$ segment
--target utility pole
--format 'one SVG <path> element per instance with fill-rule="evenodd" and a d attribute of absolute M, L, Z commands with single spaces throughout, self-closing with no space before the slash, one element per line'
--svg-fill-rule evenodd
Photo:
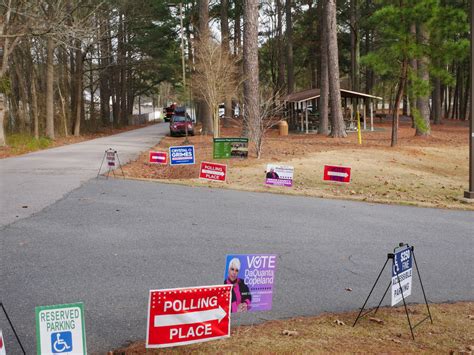
<path fill-rule="evenodd" d="M 470 41 L 471 55 L 470 60 L 471 70 L 471 74 L 470 81 L 471 79 L 470 107 L 470 116 L 469 149 L 469 189 L 464 192 L 464 197 L 469 200 L 474 202 L 474 84 L 474 31 L 474 5 L 472 0 L 471 3 L 471 36 Z"/>

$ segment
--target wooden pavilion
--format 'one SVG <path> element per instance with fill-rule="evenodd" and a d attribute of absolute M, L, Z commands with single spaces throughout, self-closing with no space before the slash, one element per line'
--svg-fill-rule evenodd
<path fill-rule="evenodd" d="M 314 131 L 318 129 L 319 123 L 319 108 L 320 88 L 314 88 L 286 95 L 282 99 L 286 109 L 285 113 L 290 129 L 308 133 L 310 130 Z M 343 116 L 347 130 L 357 130 L 357 122 L 356 113 L 359 112 L 363 126 L 363 130 L 367 129 L 366 125 L 367 123 L 367 107 L 369 108 L 370 126 L 371 131 L 374 130 L 373 125 L 374 107 L 373 105 L 375 100 L 381 100 L 383 98 L 363 93 L 342 89 L 340 89 L 341 94 L 343 111 Z"/>

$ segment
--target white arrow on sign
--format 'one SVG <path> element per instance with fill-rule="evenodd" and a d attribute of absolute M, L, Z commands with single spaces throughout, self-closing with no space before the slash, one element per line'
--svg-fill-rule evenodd
<path fill-rule="evenodd" d="M 220 171 L 215 171 L 204 169 L 202 171 L 203 173 L 216 175 L 223 176 L 225 175 L 224 172 Z"/>
<path fill-rule="evenodd" d="M 348 174 L 344 172 L 337 172 L 329 171 L 328 174 L 329 176 L 333 176 L 344 177 L 344 178 L 348 177 Z"/>
<path fill-rule="evenodd" d="M 163 156 L 152 156 L 152 160 L 165 160 L 165 157 Z"/>
<path fill-rule="evenodd" d="M 154 326 L 157 327 L 170 326 L 175 325 L 186 324 L 201 323 L 214 320 L 218 320 L 219 323 L 226 316 L 226 312 L 219 306 L 219 308 L 203 311 L 192 312 L 179 314 L 167 315 L 161 315 L 155 316 L 154 321 Z"/>

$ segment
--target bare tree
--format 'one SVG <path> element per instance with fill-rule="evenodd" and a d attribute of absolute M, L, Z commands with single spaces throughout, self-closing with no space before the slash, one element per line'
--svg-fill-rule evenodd
<path fill-rule="evenodd" d="M 260 107 L 258 116 L 251 119 L 246 115 L 244 115 L 244 123 L 248 128 L 248 137 L 254 149 L 257 159 L 260 159 L 262 154 L 266 133 L 281 121 L 281 115 L 283 111 L 283 105 L 276 105 L 277 99 L 279 96 L 278 92 L 276 95 L 270 94 L 272 91 L 271 89 L 267 90 L 262 89 L 260 95 Z"/>
<path fill-rule="evenodd" d="M 223 101 L 226 97 L 231 97 L 236 94 L 239 86 L 237 78 L 238 70 L 237 57 L 231 56 L 229 52 L 222 49 L 220 45 L 214 39 L 207 37 L 206 43 L 201 39 L 196 47 L 196 54 L 197 60 L 192 82 L 192 87 L 196 97 L 204 101 L 211 110 L 212 122 L 212 129 L 214 137 L 219 137 L 220 130 L 218 109 L 219 103 Z"/>

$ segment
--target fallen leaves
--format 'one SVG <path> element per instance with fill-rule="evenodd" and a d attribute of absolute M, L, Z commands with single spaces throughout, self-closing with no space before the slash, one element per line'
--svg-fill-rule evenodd
<path fill-rule="evenodd" d="M 297 336 L 298 334 L 299 333 L 295 330 L 283 330 L 282 333 L 283 335 L 292 336 Z"/>
<path fill-rule="evenodd" d="M 370 317 L 369 320 L 370 321 L 374 322 L 378 324 L 382 324 L 381 325 L 385 323 L 384 321 L 378 318 L 372 317 Z"/>

